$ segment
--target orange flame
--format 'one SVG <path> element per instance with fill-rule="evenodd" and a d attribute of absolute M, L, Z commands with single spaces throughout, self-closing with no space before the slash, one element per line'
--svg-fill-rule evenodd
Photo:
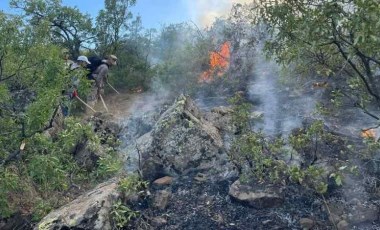
<path fill-rule="evenodd" d="M 376 137 L 376 133 L 374 129 L 367 129 L 369 130 L 364 130 L 361 132 L 361 136 L 364 138 L 370 138 L 375 139 Z"/>
<path fill-rule="evenodd" d="M 229 66 L 230 56 L 230 43 L 228 42 L 224 42 L 221 47 L 219 52 L 210 52 L 209 60 L 210 64 L 210 69 L 202 73 L 199 77 L 199 82 L 210 82 L 213 80 L 213 76 L 216 75 L 220 77 L 226 72 Z"/>

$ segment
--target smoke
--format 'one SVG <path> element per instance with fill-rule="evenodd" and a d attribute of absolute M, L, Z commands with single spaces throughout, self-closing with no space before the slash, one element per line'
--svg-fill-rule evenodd
<path fill-rule="evenodd" d="M 207 1 L 203 0 L 186 0 L 187 6 L 190 12 L 190 17 L 195 19 L 196 23 L 204 27 L 208 27 L 214 22 L 215 18 L 224 16 L 228 14 L 230 10 L 233 5 L 239 3 L 243 4 L 252 2 L 252 0 L 211 0 Z"/>
<path fill-rule="evenodd" d="M 255 62 L 254 77 L 249 86 L 249 90 L 250 100 L 253 101 L 255 111 L 256 110 L 263 114 L 263 122 L 256 122 L 256 127 L 263 130 L 265 134 L 271 136 L 280 134 L 286 136 L 295 128 L 301 127 L 304 120 L 312 116 L 315 109 L 316 103 L 322 92 L 320 91 L 311 91 L 309 85 L 304 85 L 299 81 L 296 83 L 301 83 L 301 88 L 294 84 L 290 84 L 288 86 L 282 82 L 281 83 L 280 68 L 273 60 L 266 60 L 262 53 L 261 48 L 257 48 L 257 54 L 255 58 Z M 296 76 L 292 76 L 291 77 L 296 78 Z"/>

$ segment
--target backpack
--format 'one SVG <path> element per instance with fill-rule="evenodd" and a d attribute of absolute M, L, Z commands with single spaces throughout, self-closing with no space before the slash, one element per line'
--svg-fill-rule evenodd
<path fill-rule="evenodd" d="M 91 80 L 95 80 L 92 74 L 101 64 L 103 64 L 102 60 L 103 60 L 102 58 L 95 56 L 89 58 L 88 59 L 91 64 L 89 64 L 88 63 L 87 68 L 89 72 L 87 76 L 88 79 Z"/>

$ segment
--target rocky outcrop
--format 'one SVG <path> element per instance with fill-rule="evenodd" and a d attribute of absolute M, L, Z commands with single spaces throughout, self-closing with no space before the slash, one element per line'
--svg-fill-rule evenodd
<path fill-rule="evenodd" d="M 70 203 L 52 212 L 45 217 L 36 225 L 35 230 L 72 229 L 82 229 L 105 230 L 111 229 L 111 222 L 110 213 L 113 201 L 115 201 L 119 196 L 117 189 L 117 180 L 111 180 L 98 186 L 93 190 L 79 197 Z"/>
<path fill-rule="evenodd" d="M 214 125 L 217 129 L 225 132 L 229 132 L 231 133 L 236 132 L 236 128 L 233 123 L 232 118 L 233 109 L 230 107 L 222 106 L 214 108 L 210 110 L 212 111 L 205 114 L 205 119 Z"/>
<path fill-rule="evenodd" d="M 115 119 L 111 114 L 107 113 L 102 113 L 98 112 L 88 119 L 88 122 L 92 123 L 95 133 L 99 136 L 101 140 L 101 144 L 107 144 L 112 146 L 116 146 L 117 144 L 118 137 L 122 129 L 120 125 L 115 122 Z"/>
<path fill-rule="evenodd" d="M 101 145 L 96 148 L 94 148 L 90 145 L 88 140 L 86 138 L 84 141 L 77 143 L 72 152 L 73 152 L 74 158 L 80 167 L 90 171 L 95 168 L 100 157 L 105 156 L 107 152 L 106 148 L 115 148 L 119 145 L 118 140 L 118 136 L 121 130 L 121 128 L 117 123 L 113 122 L 114 119 L 112 115 L 108 114 L 104 114 L 99 112 L 85 121 L 92 124 L 93 129 L 96 134 L 100 139 Z"/>
<path fill-rule="evenodd" d="M 145 179 L 152 181 L 162 176 L 169 175 L 173 176 L 186 174 L 190 171 L 206 171 L 215 175 L 219 173 L 226 175 L 235 173 L 228 159 L 219 130 L 212 124 L 203 118 L 202 114 L 191 99 L 182 95 L 178 100 L 162 114 L 155 125 L 152 131 L 144 135 L 136 141 L 136 143 L 129 146 L 126 151 L 129 155 L 129 161 L 137 162 Z"/>
<path fill-rule="evenodd" d="M 75 152 L 74 157 L 74 158 L 79 166 L 87 170 L 92 170 L 96 168 L 96 165 L 100 157 L 104 156 L 107 154 L 103 146 L 99 146 L 96 150 L 92 149 L 86 142 L 83 143 L 79 143 Z"/>

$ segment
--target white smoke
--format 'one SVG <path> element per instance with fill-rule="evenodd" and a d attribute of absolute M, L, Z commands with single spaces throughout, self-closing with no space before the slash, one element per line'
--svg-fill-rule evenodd
<path fill-rule="evenodd" d="M 229 12 L 234 4 L 240 3 L 241 4 L 254 2 L 251 0 L 207 0 L 209 1 L 203 0 L 184 0 L 188 8 L 190 13 L 190 17 L 194 19 L 196 23 L 203 27 L 207 27 L 211 25 L 217 17 L 227 16 Z"/>
<path fill-rule="evenodd" d="M 255 105 L 255 110 L 263 114 L 263 122 L 257 124 L 258 128 L 262 129 L 266 135 L 272 136 L 281 134 L 285 136 L 289 135 L 292 130 L 302 126 L 302 121 L 309 117 L 313 117 L 314 115 L 316 103 L 320 97 L 322 92 L 321 91 L 317 91 L 310 93 L 307 86 L 299 88 L 295 84 L 292 88 L 281 83 L 280 75 L 280 67 L 272 60 L 266 60 L 259 45 L 255 59 L 254 78 L 250 84 L 249 93 L 251 99 Z"/>

